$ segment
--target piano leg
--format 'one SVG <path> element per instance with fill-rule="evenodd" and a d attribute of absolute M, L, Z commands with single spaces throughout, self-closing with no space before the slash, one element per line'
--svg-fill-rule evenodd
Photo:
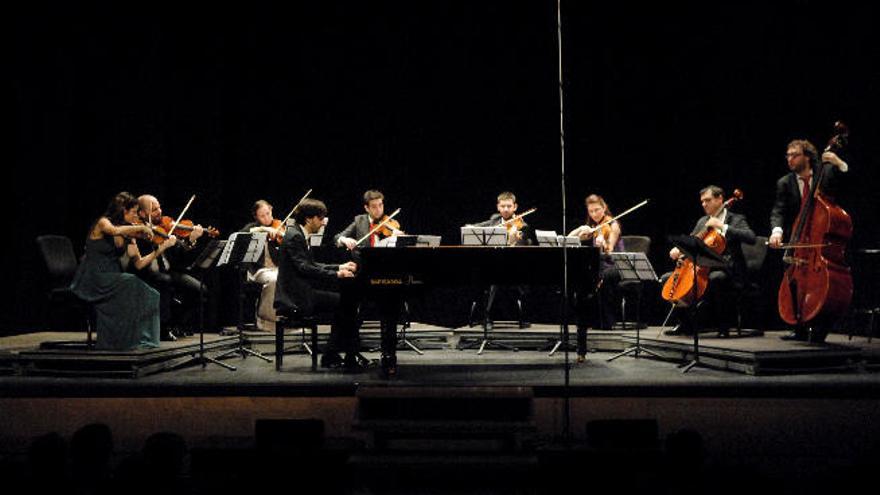
<path fill-rule="evenodd" d="M 381 296 L 378 300 L 379 309 L 381 317 L 381 364 L 382 370 L 385 376 L 392 376 L 397 374 L 397 364 L 396 353 L 398 344 L 397 329 L 399 317 L 399 310 L 401 303 L 401 295 L 396 291 L 392 291 Z"/>

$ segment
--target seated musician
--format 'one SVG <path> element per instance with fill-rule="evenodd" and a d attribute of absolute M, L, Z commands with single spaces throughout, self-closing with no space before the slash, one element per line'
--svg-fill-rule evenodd
<path fill-rule="evenodd" d="M 172 235 L 146 258 L 141 258 L 129 240 L 136 237 L 152 238 L 151 228 L 137 223 L 137 202 L 134 196 L 126 192 L 120 192 L 110 202 L 104 214 L 95 221 L 87 234 L 85 255 L 78 267 L 70 288 L 79 298 L 92 304 L 96 315 L 98 349 L 125 351 L 141 348 L 155 348 L 159 346 L 159 294 L 136 276 L 122 271 L 120 256 L 126 250 L 139 266 L 143 266 L 160 252 L 174 244 L 176 239 Z"/>
<path fill-rule="evenodd" d="M 365 213 L 356 216 L 350 225 L 334 237 L 336 245 L 352 251 L 358 247 L 357 242 L 369 233 L 385 219 L 384 208 L 384 194 L 377 190 L 367 190 L 363 196 L 363 204 Z M 360 245 L 374 247 L 385 237 L 383 233 L 377 231 Z M 395 235 L 402 233 L 398 230 L 391 229 Z"/>
<path fill-rule="evenodd" d="M 488 220 L 474 224 L 479 227 L 490 227 L 503 225 L 507 227 L 508 239 L 508 244 L 514 246 L 521 246 L 537 244 L 534 230 L 521 218 L 513 222 L 518 206 L 515 193 L 506 191 L 499 194 L 496 199 L 496 213 L 492 214 Z M 493 324 L 491 316 L 491 312 L 498 289 L 498 285 L 492 285 L 488 289 L 485 307 L 485 315 L 486 325 L 491 328 Z M 528 290 L 527 286 L 519 285 L 515 287 L 520 314 L 520 326 L 525 327 L 529 326 L 523 315 L 524 310 L 523 306 Z"/>
<path fill-rule="evenodd" d="M 180 265 L 184 264 L 180 253 L 192 250 L 204 232 L 203 226 L 195 225 L 189 236 L 176 243 L 175 249 L 158 254 L 146 269 L 137 271 L 138 275 L 160 293 L 160 304 L 161 334 L 162 340 L 176 340 L 177 336 L 170 326 L 175 325 L 177 334 L 188 333 L 187 329 L 192 327 L 198 310 L 198 297 L 200 292 L 204 290 L 201 283 L 195 278 L 182 272 Z M 155 196 L 145 194 L 138 197 L 138 216 L 142 222 L 156 226 L 162 224 L 162 206 Z M 137 243 L 140 253 L 150 253 L 157 247 L 150 240 L 138 239 Z M 181 313 L 177 318 L 172 319 L 171 301 L 180 301 L 183 306 Z"/>
<path fill-rule="evenodd" d="M 534 235 L 534 230 L 523 220 L 512 222 L 508 222 L 515 216 L 518 206 L 515 195 L 511 192 L 502 192 L 497 197 L 496 207 L 497 212 L 491 215 L 488 220 L 474 224 L 474 226 L 485 227 L 489 227 L 503 225 L 507 226 L 508 230 L 509 244 L 519 246 L 537 244 Z"/>
<path fill-rule="evenodd" d="M 342 368 L 351 372 L 361 371 L 371 363 L 359 353 L 359 327 L 357 315 L 359 296 L 353 281 L 357 266 L 354 262 L 334 265 L 315 262 L 307 238 L 322 228 L 328 210 L 323 202 L 313 199 L 304 199 L 294 213 L 296 224 L 287 228 L 279 253 L 278 268 L 274 306 L 279 314 L 294 312 L 309 315 L 332 311 L 334 315 L 329 341 L 320 361 L 323 368 Z M 345 353 L 345 359 L 340 357 L 340 353 Z"/>
<path fill-rule="evenodd" d="M 704 234 L 709 229 L 715 229 L 726 240 L 726 248 L 720 255 L 728 262 L 728 266 L 721 268 L 712 268 L 709 273 L 707 289 L 702 298 L 703 304 L 699 313 L 701 321 L 717 327 L 719 336 L 727 336 L 730 327 L 734 324 L 736 305 L 731 303 L 735 293 L 742 289 L 747 280 L 747 272 L 746 261 L 741 247 L 742 243 L 754 244 L 756 237 L 745 216 L 728 210 L 725 206 L 724 192 L 719 186 L 710 185 L 700 190 L 700 199 L 705 215 L 698 220 L 690 235 L 697 236 Z M 664 333 L 668 335 L 690 335 L 699 330 L 697 321 L 690 321 L 687 311 L 681 311 L 678 326 Z M 670 250 L 669 255 L 674 262 L 684 257 L 679 249 L 675 247 Z M 661 276 L 661 284 L 665 282 L 673 273 L 669 272 Z"/>
<path fill-rule="evenodd" d="M 826 172 L 820 187 L 825 194 L 834 197 L 842 174 L 848 171 L 848 164 L 831 151 L 827 151 L 822 154 L 820 164 L 818 151 L 814 145 L 806 140 L 792 140 L 787 147 L 786 160 L 790 172 L 778 179 L 776 186 L 776 196 L 770 217 L 771 233 L 769 237 L 769 245 L 774 248 L 779 248 L 783 243 L 784 229 L 791 228 L 813 184 L 813 177 L 818 177 L 821 164 L 828 163 L 832 165 Z M 812 333 L 805 328 L 798 329 L 782 338 L 786 340 L 809 340 L 813 342 L 823 342 L 831 325 L 826 322 L 818 322 L 812 326 Z"/>
<path fill-rule="evenodd" d="M 599 248 L 605 256 L 600 257 L 600 266 L 598 291 L 599 297 L 598 328 L 610 330 L 616 321 L 617 307 L 617 298 L 616 290 L 620 279 L 620 275 L 608 253 L 624 251 L 619 222 L 613 219 L 610 209 L 604 199 L 600 195 L 592 194 L 585 198 L 585 204 L 587 211 L 587 222 L 571 231 L 568 235 L 580 237 L 582 245 L 591 245 Z M 582 307 L 588 294 L 576 294 L 576 306 L 578 310 L 578 361 L 583 362 L 586 350 L 586 338 L 587 322 L 583 321 L 586 317 L 586 310 Z"/>
<path fill-rule="evenodd" d="M 255 202 L 251 210 L 253 221 L 245 225 L 239 232 L 267 232 L 267 238 L 266 251 L 261 259 L 260 266 L 249 273 L 248 278 L 261 285 L 262 289 L 256 307 L 256 324 L 259 329 L 269 331 L 274 331 L 276 318 L 274 307 L 275 292 L 278 270 L 277 266 L 279 253 L 279 247 L 286 228 L 280 225 L 281 221 L 273 218 L 273 205 L 262 199 Z"/>

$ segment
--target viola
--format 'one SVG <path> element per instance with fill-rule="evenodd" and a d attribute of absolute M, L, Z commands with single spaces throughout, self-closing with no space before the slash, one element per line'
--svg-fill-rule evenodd
<path fill-rule="evenodd" d="M 779 315 L 786 323 L 800 327 L 806 323 L 819 319 L 824 322 L 841 316 L 846 313 L 852 300 L 853 284 L 850 269 L 845 262 L 845 248 L 853 232 L 852 220 L 848 213 L 822 192 L 820 185 L 828 166 L 823 162 L 811 187 L 811 193 L 803 204 L 793 226 L 791 240 L 786 246 L 784 260 L 788 265 L 778 291 Z M 846 125 L 838 121 L 834 127 L 835 133 L 824 151 L 841 151 L 846 144 L 849 132 Z"/>
<path fill-rule="evenodd" d="M 682 258 L 676 262 L 676 267 L 672 274 L 667 280 L 662 288 L 661 297 L 665 300 L 677 306 L 687 307 L 699 301 L 702 297 L 708 285 L 709 271 L 707 267 L 697 266 L 695 271 L 693 260 Z M 708 227 L 694 235 L 699 238 L 714 252 L 720 255 L 726 250 L 726 240 L 720 232 L 713 228 Z M 743 195 L 741 190 L 735 189 L 731 197 L 723 204 L 722 208 L 729 208 L 733 203 L 742 199 Z"/>
<path fill-rule="evenodd" d="M 160 244 L 172 234 L 179 238 L 188 238 L 195 228 L 194 223 L 190 220 L 184 219 L 180 221 L 171 233 L 169 233 L 174 223 L 174 219 L 167 216 L 162 216 L 159 225 L 152 225 L 154 235 L 153 240 L 155 244 Z M 210 237 L 215 238 L 219 236 L 220 232 L 216 228 L 210 227 L 205 227 L 204 232 Z"/>

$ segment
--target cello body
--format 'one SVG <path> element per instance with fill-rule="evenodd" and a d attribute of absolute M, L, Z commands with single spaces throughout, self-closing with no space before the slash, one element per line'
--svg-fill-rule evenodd
<path fill-rule="evenodd" d="M 817 319 L 838 317 L 846 313 L 852 299 L 853 287 L 851 272 L 845 261 L 845 247 L 852 235 L 853 228 L 851 218 L 847 212 L 818 191 L 813 199 L 812 210 L 798 219 L 804 223 L 797 244 L 825 244 L 820 248 L 793 248 L 790 263 L 783 277 L 778 294 L 779 316 L 787 323 L 793 325 L 803 324 Z M 793 230 L 797 233 L 799 225 L 795 225 Z"/>
<path fill-rule="evenodd" d="M 705 267 L 697 266 L 695 274 L 693 261 L 686 258 L 678 261 L 674 271 L 664 284 L 661 295 L 663 299 L 680 307 L 688 307 L 701 299 L 707 289 L 710 269 Z M 723 253 L 726 248 L 726 240 L 714 230 L 709 230 L 699 237 L 709 248 L 717 254 Z"/>

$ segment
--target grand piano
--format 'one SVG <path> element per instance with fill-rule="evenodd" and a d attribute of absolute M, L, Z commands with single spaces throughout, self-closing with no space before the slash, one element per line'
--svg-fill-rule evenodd
<path fill-rule="evenodd" d="M 361 262 L 357 279 L 363 297 L 375 300 L 379 308 L 382 327 L 382 367 L 386 374 L 396 374 L 397 328 L 400 308 L 404 297 L 413 292 L 436 286 L 484 287 L 488 285 L 524 285 L 561 287 L 563 283 L 563 265 L 564 255 L 562 247 L 537 246 L 445 246 L 433 247 L 410 246 L 393 248 L 367 248 L 360 250 Z M 570 247 L 565 249 L 567 258 L 569 291 L 588 291 L 595 287 L 598 275 L 599 249 L 592 247 Z"/>

